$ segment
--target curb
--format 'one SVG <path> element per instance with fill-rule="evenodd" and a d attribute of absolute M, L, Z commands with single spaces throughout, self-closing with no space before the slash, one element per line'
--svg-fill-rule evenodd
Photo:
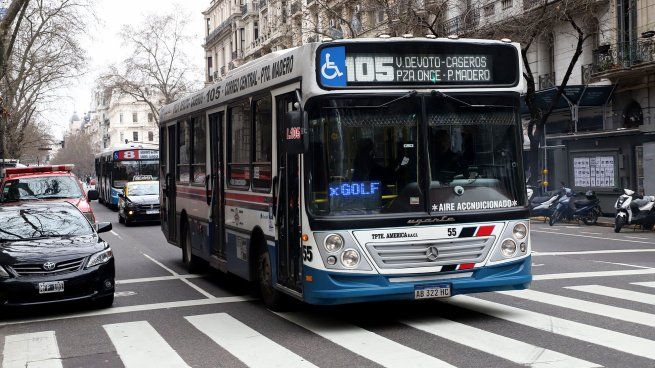
<path fill-rule="evenodd" d="M 599 219 L 597 223 L 591 226 L 611 227 L 615 226 L 614 225 L 613 221 L 611 222 L 607 220 L 602 219 L 604 220 Z M 542 216 L 537 216 L 539 217 L 530 217 L 531 222 L 532 221 L 547 222 L 547 218 Z M 625 225 L 624 228 L 637 229 L 636 225 L 632 224 L 633 225 Z M 576 222 L 570 221 L 565 221 L 562 223 L 576 224 Z"/>

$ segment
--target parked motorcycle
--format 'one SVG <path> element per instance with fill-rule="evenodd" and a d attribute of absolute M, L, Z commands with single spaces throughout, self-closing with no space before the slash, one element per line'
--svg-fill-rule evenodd
<path fill-rule="evenodd" d="M 585 225 L 595 225 L 602 212 L 599 204 L 600 202 L 594 191 L 590 190 L 584 193 L 584 199 L 575 199 L 576 197 L 575 193 L 570 188 L 564 188 L 565 194 L 557 200 L 557 204 L 549 221 L 549 225 L 552 226 L 558 221 L 567 220 L 571 221 L 573 220 L 578 221 L 582 220 Z"/>
<path fill-rule="evenodd" d="M 552 216 L 554 210 L 558 199 L 566 193 L 564 185 L 559 190 L 549 195 L 543 196 L 529 196 L 529 206 L 530 216 L 542 216 L 547 218 Z"/>
<path fill-rule="evenodd" d="M 645 230 L 652 230 L 655 224 L 655 196 L 642 196 L 629 189 L 624 189 L 624 194 L 619 197 L 615 204 L 616 212 L 614 230 L 616 233 L 620 232 L 623 226 L 631 224 L 635 224 L 639 225 Z"/>

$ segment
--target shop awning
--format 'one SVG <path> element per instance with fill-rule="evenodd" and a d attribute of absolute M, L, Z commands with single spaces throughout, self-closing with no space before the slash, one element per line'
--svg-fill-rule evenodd
<path fill-rule="evenodd" d="M 563 95 L 558 101 L 554 111 L 569 108 L 569 103 L 578 105 L 580 107 L 595 107 L 602 106 L 608 103 L 615 89 L 615 85 L 571 85 L 564 88 Z M 557 86 L 552 88 L 541 90 L 536 92 L 536 103 L 543 109 L 547 109 L 551 104 L 557 93 Z M 529 113 L 523 97 L 521 100 L 521 110 L 523 114 Z"/>

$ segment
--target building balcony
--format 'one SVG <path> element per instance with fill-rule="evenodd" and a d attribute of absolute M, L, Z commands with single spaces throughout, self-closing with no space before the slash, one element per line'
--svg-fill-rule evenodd
<path fill-rule="evenodd" d="M 538 76 L 538 86 L 539 90 L 541 90 L 554 87 L 555 85 L 555 73 L 552 72 L 550 73 L 543 74 Z"/>
<path fill-rule="evenodd" d="M 593 62 L 591 68 L 591 73 L 594 77 L 603 76 L 614 76 L 627 75 L 645 72 L 651 72 L 655 67 L 655 41 L 648 39 L 639 39 L 632 42 L 623 42 L 612 45 L 604 45 L 595 50 L 593 54 Z"/>
<path fill-rule="evenodd" d="M 241 6 L 241 10 L 242 18 L 245 18 L 252 15 L 253 16 L 257 16 L 260 6 L 259 2 L 253 2 L 251 3 L 247 3 Z"/>
<path fill-rule="evenodd" d="M 537 8 L 541 6 L 550 4 L 558 0 L 549 0 L 545 2 L 544 0 L 523 0 L 523 9 L 525 10 L 529 10 Z"/>
<path fill-rule="evenodd" d="M 480 22 L 480 9 L 472 9 L 458 16 L 449 19 L 444 22 L 444 32 L 448 35 L 456 35 L 461 34 L 474 29 L 479 26 Z"/>
<path fill-rule="evenodd" d="M 223 22 L 213 30 L 207 35 L 205 41 L 205 45 L 208 45 L 217 40 L 225 31 L 229 31 L 231 28 L 231 24 L 232 20 L 230 17 L 229 19 Z"/>
<path fill-rule="evenodd" d="M 258 7 L 260 11 L 265 10 L 267 9 L 268 1 L 266 0 L 259 0 L 258 3 Z"/>

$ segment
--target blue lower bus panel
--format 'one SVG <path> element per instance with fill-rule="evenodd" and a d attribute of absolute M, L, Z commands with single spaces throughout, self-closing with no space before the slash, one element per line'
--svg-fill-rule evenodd
<path fill-rule="evenodd" d="M 389 278 L 423 278 L 431 276 L 427 274 L 404 274 L 394 275 L 337 273 L 311 268 L 304 266 L 304 300 L 309 303 L 326 305 L 391 300 L 415 300 L 415 290 L 425 290 L 438 291 L 443 288 L 448 290 L 450 295 L 507 290 L 520 290 L 529 288 L 532 279 L 531 268 L 531 257 L 527 257 L 518 261 L 499 265 L 464 271 L 451 272 L 454 275 L 460 273 L 473 272 L 471 276 L 462 278 L 438 279 L 425 281 L 399 282 L 391 282 Z"/>

